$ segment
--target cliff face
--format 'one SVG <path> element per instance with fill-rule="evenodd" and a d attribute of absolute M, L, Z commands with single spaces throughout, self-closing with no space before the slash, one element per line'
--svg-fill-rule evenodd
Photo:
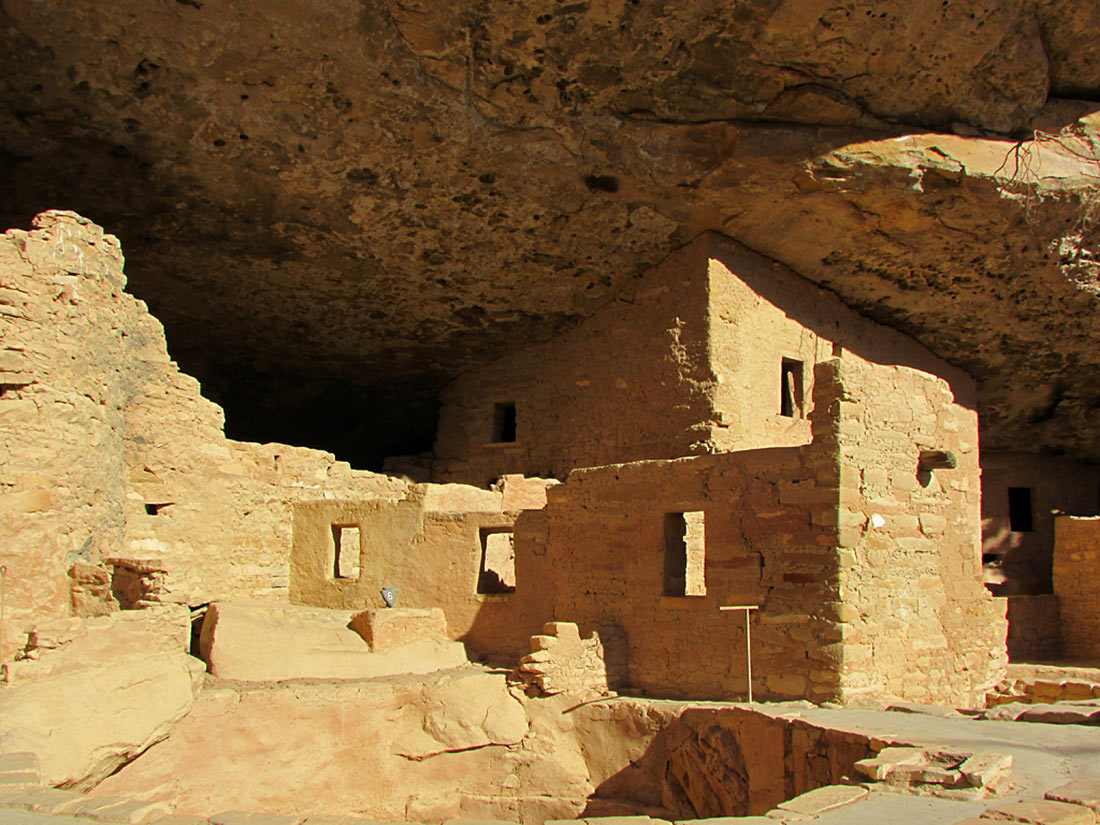
<path fill-rule="evenodd" d="M 1087 0 L 896 0 L 892 2 L 595 0 L 575 3 L 417 2 L 333 0 L 227 3 L 210 0 L 110 0 L 79 6 L 54 0 L 2 0 L 0 15 L 0 169 L 5 185 L 0 224 L 26 226 L 34 212 L 53 207 L 77 209 L 122 236 L 132 288 L 165 323 L 173 356 L 227 406 L 230 433 L 326 445 L 358 461 L 429 446 L 436 392 L 451 376 L 522 342 L 546 338 L 612 299 L 630 279 L 705 229 L 718 230 L 830 288 L 863 312 L 902 329 L 980 378 L 984 445 L 1070 451 L 1100 460 L 1100 339 L 1094 207 L 1100 171 L 1100 60 L 1091 46 L 1100 35 L 1100 8 Z"/>

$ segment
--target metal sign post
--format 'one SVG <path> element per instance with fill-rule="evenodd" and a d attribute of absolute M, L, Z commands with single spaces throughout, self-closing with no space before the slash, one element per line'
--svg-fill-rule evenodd
<path fill-rule="evenodd" d="M 746 657 L 748 688 L 747 692 L 748 696 L 748 703 L 753 703 L 752 686 L 751 643 L 750 616 L 750 611 L 759 609 L 759 605 L 730 605 L 718 607 L 720 611 L 732 611 L 739 610 L 744 611 L 745 623 L 746 645 Z"/>

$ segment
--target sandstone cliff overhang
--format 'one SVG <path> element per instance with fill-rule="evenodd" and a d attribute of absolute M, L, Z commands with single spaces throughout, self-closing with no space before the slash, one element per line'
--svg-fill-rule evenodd
<path fill-rule="evenodd" d="M 718 230 L 832 289 L 853 306 L 907 332 L 982 381 L 983 437 L 991 444 L 1100 456 L 1094 205 L 1100 64 L 1092 47 L 1100 33 L 1100 9 L 1086 0 L 823 3 L 798 1 L 738 4 L 710 0 L 676 7 L 648 2 L 418 4 L 340 0 L 282 5 L 110 0 L 86 7 L 46 0 L 6 3 L 0 13 L 0 166 L 5 185 L 0 224 L 26 227 L 35 212 L 56 207 L 78 209 L 123 238 L 133 289 L 166 324 L 173 356 L 227 407 L 231 433 L 327 446 L 361 462 L 430 445 L 436 393 L 453 376 L 523 342 L 546 338 L 618 295 L 626 282 L 705 229 Z"/>

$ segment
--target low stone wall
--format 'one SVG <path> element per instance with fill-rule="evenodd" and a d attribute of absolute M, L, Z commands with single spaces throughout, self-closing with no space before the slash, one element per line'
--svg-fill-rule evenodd
<path fill-rule="evenodd" d="M 292 535 L 291 502 L 304 498 L 402 499 L 406 482 L 352 469 L 325 452 L 281 445 L 241 444 L 224 438 L 222 410 L 201 396 L 198 382 L 180 372 L 168 356 L 162 326 L 127 292 L 119 241 L 74 212 L 50 211 L 36 217 L 33 231 L 11 230 L 0 237 L 0 563 L 5 566 L 5 623 L 0 639 L 0 661 L 10 657 L 24 625 L 50 617 L 109 612 L 119 607 L 112 593 L 112 559 L 121 560 L 120 596 L 126 601 L 199 603 L 228 597 L 286 599 Z M 134 584 L 134 572 L 157 580 Z"/>
<path fill-rule="evenodd" d="M 1059 516 L 1055 520 L 1055 543 L 1053 567 L 1054 589 L 1060 600 L 1063 655 L 1071 659 L 1095 659 L 1100 656 L 1100 596 L 1095 583 L 1100 579 L 1100 517 Z"/>
<path fill-rule="evenodd" d="M 1062 644 L 1059 596 L 1052 594 L 1036 595 L 1018 595 L 1006 597 L 1008 626 L 1007 647 L 1009 660 L 1013 662 L 1025 662 L 1048 661 L 1059 658 L 1062 653 Z"/>

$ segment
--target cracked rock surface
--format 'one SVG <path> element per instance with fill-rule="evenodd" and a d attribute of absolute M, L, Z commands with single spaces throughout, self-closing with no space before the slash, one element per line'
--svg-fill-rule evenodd
<path fill-rule="evenodd" d="M 431 447 L 436 393 L 450 377 L 525 342 L 546 338 L 610 301 L 630 279 L 706 228 L 720 231 L 831 288 L 855 308 L 909 333 L 980 378 L 984 448 L 1025 447 L 1100 459 L 1097 188 L 1100 8 L 1088 0 L 887 0 L 883 2 L 593 0 L 585 2 L 283 0 L 271 2 L 2 0 L 0 8 L 0 164 L 5 184 L 1 222 L 22 227 L 42 208 L 75 208 L 122 237 L 131 287 L 166 324 L 172 355 L 227 407 L 229 434 L 327 447 L 360 464 Z"/>

